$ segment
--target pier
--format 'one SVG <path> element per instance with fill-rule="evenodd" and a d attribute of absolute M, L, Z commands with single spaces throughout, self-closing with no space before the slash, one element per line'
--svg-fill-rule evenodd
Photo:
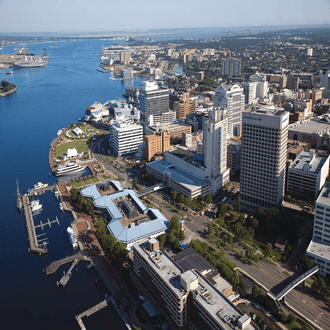
<path fill-rule="evenodd" d="M 75 259 L 69 269 L 66 273 L 64 271 L 64 274 L 59 283 L 57 283 L 57 285 L 61 284 L 64 288 L 65 287 L 70 278 L 72 274 L 72 272 L 74 268 L 79 262 L 79 261 Z"/>
<path fill-rule="evenodd" d="M 82 330 L 86 330 L 86 329 L 82 321 L 82 318 L 86 316 L 87 317 L 93 314 L 107 306 L 107 302 L 111 299 L 110 298 L 103 300 L 103 301 L 87 310 L 80 314 L 76 316 L 76 319 L 81 329 Z"/>
<path fill-rule="evenodd" d="M 65 264 L 76 261 L 78 265 L 79 261 L 83 261 L 92 263 L 91 259 L 85 256 L 80 252 L 71 256 L 68 256 L 62 259 L 52 262 L 46 269 L 46 275 L 49 275 L 56 272 L 59 267 Z"/>
<path fill-rule="evenodd" d="M 22 198 L 23 205 L 25 217 L 26 219 L 26 223 L 28 234 L 30 247 L 29 251 L 36 253 L 43 254 L 47 253 L 47 248 L 43 247 L 41 249 L 38 245 L 38 243 L 34 225 L 32 213 L 29 201 L 29 197 L 25 194 Z"/>
<path fill-rule="evenodd" d="M 34 228 L 37 229 L 35 228 L 40 228 L 41 226 L 42 231 L 44 226 L 48 226 L 48 224 L 51 229 L 51 224 L 56 223 L 59 225 L 60 225 L 59 221 L 56 215 L 56 219 L 51 221 L 48 218 L 47 221 L 48 222 L 42 223 L 42 221 L 40 221 L 40 225 L 35 226 Z"/>
<path fill-rule="evenodd" d="M 43 188 L 37 188 L 39 189 L 33 188 L 31 191 L 32 194 L 40 195 L 46 192 L 47 191 L 53 191 L 51 190 L 56 189 L 57 185 L 58 184 L 54 184 Z"/>

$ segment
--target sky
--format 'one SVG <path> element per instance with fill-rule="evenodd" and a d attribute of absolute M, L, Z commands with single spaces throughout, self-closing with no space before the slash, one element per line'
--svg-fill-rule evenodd
<path fill-rule="evenodd" d="M 330 0 L 212 0 L 81 0 L 0 0 L 0 33 L 9 32 L 98 32 L 172 28 L 259 26 L 315 24 L 330 24 Z"/>

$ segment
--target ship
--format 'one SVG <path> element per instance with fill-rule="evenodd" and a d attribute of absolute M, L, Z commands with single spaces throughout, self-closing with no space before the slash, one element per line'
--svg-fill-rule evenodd
<path fill-rule="evenodd" d="M 76 163 L 72 163 L 74 162 L 70 163 L 69 163 L 64 166 L 59 166 L 55 173 L 55 176 L 58 177 L 68 175 L 84 170 L 87 166 L 82 166 Z"/>
<path fill-rule="evenodd" d="M 17 207 L 19 210 L 20 211 L 21 211 L 23 206 L 21 197 L 20 190 L 19 192 L 18 180 L 16 180 L 17 182 L 17 193 L 16 191 L 17 199 Z"/>
<path fill-rule="evenodd" d="M 41 210 L 42 206 L 43 205 L 39 203 L 39 200 L 34 200 L 30 202 L 32 213 L 36 212 Z"/>
<path fill-rule="evenodd" d="M 34 184 L 34 189 L 39 189 L 48 187 L 48 184 L 45 184 L 41 182 L 36 183 L 38 184 Z"/>
<path fill-rule="evenodd" d="M 24 47 L 20 48 L 16 48 L 15 51 L 16 51 L 16 55 L 24 55 L 33 56 L 36 54 L 34 53 L 26 50 L 28 50 L 28 49 Z"/>
<path fill-rule="evenodd" d="M 26 57 L 22 60 L 14 62 L 13 65 L 14 68 L 28 68 L 43 67 L 48 63 L 45 61 L 40 57 L 36 58 L 37 57 L 30 57 L 24 56 Z"/>
<path fill-rule="evenodd" d="M 78 243 L 75 232 L 74 231 L 71 227 L 68 227 L 67 230 L 68 236 L 74 250 L 76 250 L 78 247 Z"/>

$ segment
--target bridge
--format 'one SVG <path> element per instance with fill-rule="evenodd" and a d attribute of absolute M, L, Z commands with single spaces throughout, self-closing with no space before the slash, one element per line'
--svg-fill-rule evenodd
<path fill-rule="evenodd" d="M 147 188 L 147 189 L 142 190 L 138 192 L 137 191 L 137 196 L 140 197 L 156 191 L 162 189 L 166 187 L 166 184 L 165 183 L 162 183 L 155 185 Z"/>
<path fill-rule="evenodd" d="M 316 265 L 298 277 L 293 281 L 289 284 L 275 296 L 275 298 L 278 302 L 279 301 L 293 289 L 305 280 L 317 272 L 318 272 L 319 268 L 320 268 L 319 265 Z"/>

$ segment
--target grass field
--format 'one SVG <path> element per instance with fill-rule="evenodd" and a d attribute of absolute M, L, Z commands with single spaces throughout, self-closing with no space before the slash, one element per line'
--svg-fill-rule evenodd
<path fill-rule="evenodd" d="M 66 154 L 68 149 L 76 148 L 78 153 L 83 152 L 88 153 L 88 146 L 86 142 L 84 141 L 73 141 L 75 142 L 71 142 L 65 143 L 60 145 L 55 148 L 55 157 L 58 158 L 63 154 Z"/>
<path fill-rule="evenodd" d="M 95 183 L 100 181 L 97 176 L 93 177 L 92 178 L 92 182 Z"/>
<path fill-rule="evenodd" d="M 77 181 L 79 182 L 72 182 L 72 187 L 79 188 L 77 187 L 82 187 L 83 185 L 81 181 Z"/>
<path fill-rule="evenodd" d="M 87 178 L 85 179 L 83 179 L 83 183 L 86 185 L 87 185 L 91 184 L 91 180 Z"/>

